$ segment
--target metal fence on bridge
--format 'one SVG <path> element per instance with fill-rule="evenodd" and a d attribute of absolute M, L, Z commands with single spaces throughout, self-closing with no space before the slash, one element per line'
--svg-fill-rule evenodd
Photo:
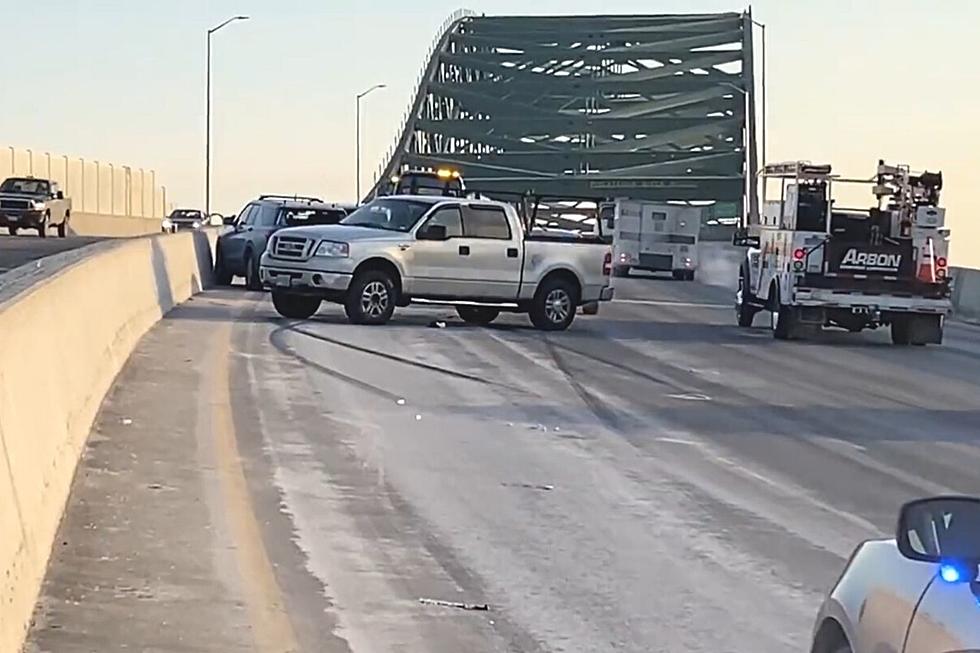
<path fill-rule="evenodd" d="M 0 150 L 0 179 L 12 176 L 31 176 L 51 179 L 59 183 L 67 197 L 71 198 L 74 212 L 81 213 L 149 218 L 163 218 L 169 211 L 166 188 L 157 184 L 155 171 L 130 167 L 102 161 L 8 146 Z"/>

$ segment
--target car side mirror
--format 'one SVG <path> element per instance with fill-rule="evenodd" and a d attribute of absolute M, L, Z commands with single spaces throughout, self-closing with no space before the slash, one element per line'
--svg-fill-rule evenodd
<path fill-rule="evenodd" d="M 945 581 L 956 582 L 962 574 L 962 580 L 974 580 L 977 576 L 977 566 L 980 562 L 980 498 L 965 496 L 941 496 L 916 500 L 905 504 L 900 510 L 897 528 L 896 541 L 900 554 L 912 560 L 944 564 L 940 571 Z M 972 565 L 972 571 L 965 569 L 966 565 Z"/>
<path fill-rule="evenodd" d="M 56 199 L 62 200 L 64 199 L 64 195 L 63 191 L 58 190 L 56 194 Z"/>
<path fill-rule="evenodd" d="M 235 224 L 237 217 L 238 216 L 224 216 L 222 221 L 224 225 L 229 226 L 231 226 Z"/>
<path fill-rule="evenodd" d="M 448 240 L 448 233 L 445 225 L 428 225 L 418 232 L 417 237 L 420 240 L 424 240 L 443 241 Z"/>

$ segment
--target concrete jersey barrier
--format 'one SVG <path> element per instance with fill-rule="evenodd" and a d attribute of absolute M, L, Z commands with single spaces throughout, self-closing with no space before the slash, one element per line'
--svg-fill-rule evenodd
<path fill-rule="evenodd" d="M 980 320 L 980 270 L 964 268 L 953 268 L 953 297 L 954 309 L 957 316 L 972 320 Z"/>
<path fill-rule="evenodd" d="M 99 250 L 14 294 L 0 297 L 0 526 L 0 651 L 18 651 L 23 643 L 79 457 L 102 400 L 140 338 L 171 308 L 209 285 L 216 232 L 205 231 L 127 240 Z"/>

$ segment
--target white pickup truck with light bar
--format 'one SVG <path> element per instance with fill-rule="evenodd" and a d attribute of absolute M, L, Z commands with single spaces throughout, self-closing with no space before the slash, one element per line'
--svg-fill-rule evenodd
<path fill-rule="evenodd" d="M 759 311 L 770 310 L 773 335 L 780 339 L 791 339 L 830 325 L 854 332 L 890 325 L 892 341 L 897 345 L 941 344 L 944 321 L 951 311 L 950 288 L 947 263 L 949 231 L 945 226 L 945 210 L 939 206 L 942 173 L 913 174 L 907 166 L 893 166 L 880 162 L 872 179 L 844 179 L 832 173 L 831 166 L 799 161 L 767 165 L 762 172 L 763 206 L 761 218 L 750 216 L 749 225 L 736 233 L 735 244 L 749 246 L 740 268 L 735 304 L 737 324 L 748 328 Z M 843 183 L 870 184 L 877 203 L 867 210 L 839 208 L 832 197 L 832 185 Z M 780 185 L 779 200 L 766 200 L 766 181 L 776 179 Z"/>

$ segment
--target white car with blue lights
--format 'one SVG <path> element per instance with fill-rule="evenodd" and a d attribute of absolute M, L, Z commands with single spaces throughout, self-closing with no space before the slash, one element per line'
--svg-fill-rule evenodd
<path fill-rule="evenodd" d="M 856 548 L 840 578 L 820 608 L 814 631 L 811 653 L 977 653 L 980 646 L 980 497 L 945 496 L 922 499 L 908 503 L 901 510 L 895 539 L 866 541 Z"/>

